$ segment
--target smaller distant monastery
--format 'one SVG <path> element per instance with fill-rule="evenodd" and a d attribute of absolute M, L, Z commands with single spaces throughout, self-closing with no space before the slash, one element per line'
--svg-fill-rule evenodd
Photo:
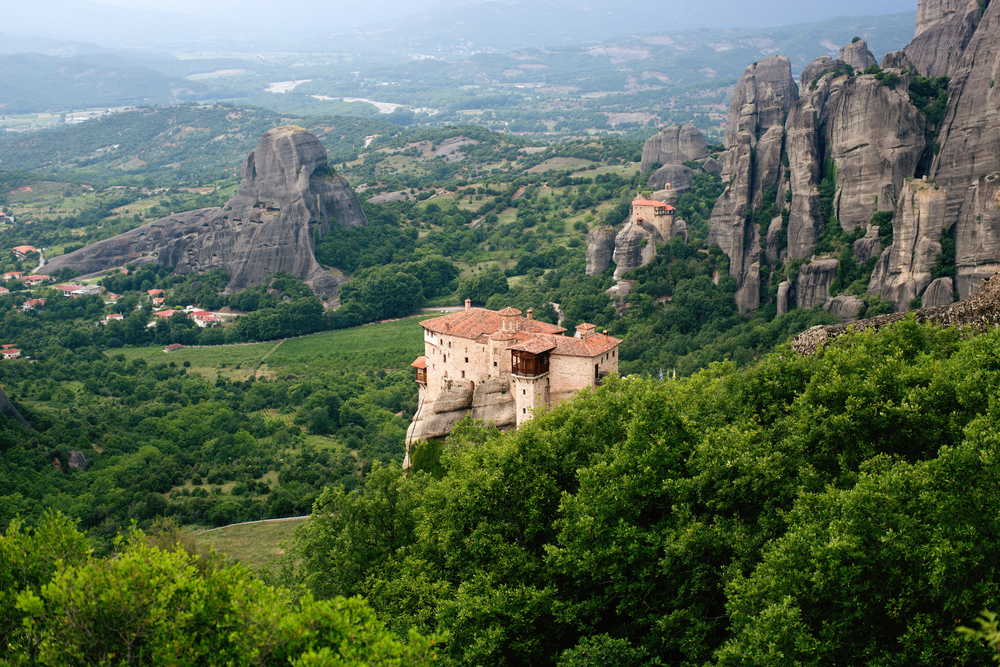
<path fill-rule="evenodd" d="M 407 434 L 407 446 L 417 441 L 448 435 L 454 423 L 467 415 L 490 422 L 501 428 L 513 428 L 530 419 L 534 411 L 551 407 L 574 396 L 582 387 L 598 385 L 605 376 L 617 373 L 619 339 L 597 332 L 594 325 L 585 323 L 577 326 L 575 336 L 565 336 L 566 328 L 534 320 L 531 308 L 523 318 L 520 311 L 509 307 L 498 312 L 472 306 L 467 299 L 465 310 L 423 321 L 425 354 L 412 363 L 419 388 L 419 407 Z"/>

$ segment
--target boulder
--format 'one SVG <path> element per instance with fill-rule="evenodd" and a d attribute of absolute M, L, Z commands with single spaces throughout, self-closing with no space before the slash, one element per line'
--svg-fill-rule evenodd
<path fill-rule="evenodd" d="M 709 156 L 707 142 L 703 134 L 693 125 L 673 125 L 662 130 L 644 143 L 640 166 L 641 171 L 648 171 L 655 162 L 662 165 L 673 164 L 679 165 L 686 161 L 700 160 Z"/>
<path fill-rule="evenodd" d="M 604 226 L 591 229 L 588 233 L 588 244 L 586 252 L 586 274 L 591 276 L 598 275 L 610 266 L 615 249 L 615 232 L 612 227 Z"/>
<path fill-rule="evenodd" d="M 919 0 L 915 38 L 903 49 L 919 73 L 925 76 L 951 75 L 969 46 L 983 15 L 977 0 Z"/>
<path fill-rule="evenodd" d="M 952 278 L 948 277 L 942 277 L 932 281 L 921 297 L 921 307 L 932 307 L 950 304 L 954 302 L 954 287 Z"/>
<path fill-rule="evenodd" d="M 78 450 L 72 450 L 69 452 L 68 467 L 82 470 L 86 470 L 88 466 L 88 462 L 83 452 Z"/>
<path fill-rule="evenodd" d="M 717 173 L 721 172 L 722 168 L 720 163 L 713 158 L 709 158 L 703 162 L 700 169 L 706 173 Z"/>
<path fill-rule="evenodd" d="M 669 186 L 672 191 L 681 192 L 690 189 L 694 172 L 686 166 L 678 164 L 666 164 L 653 173 L 649 178 L 647 182 L 648 187 L 660 189 L 665 188 Z"/>
<path fill-rule="evenodd" d="M 871 65 L 877 62 L 868 47 L 864 39 L 853 42 L 841 48 L 839 52 L 839 59 L 851 66 L 856 70 L 864 71 Z"/>
<path fill-rule="evenodd" d="M 261 282 L 269 275 L 282 271 L 306 281 L 317 295 L 335 296 L 341 281 L 333 277 L 315 261 L 315 236 L 322 237 L 334 223 L 346 228 L 368 224 L 359 201 L 344 178 L 327 170 L 326 150 L 314 135 L 293 125 L 266 131 L 257 146 L 244 160 L 239 191 L 221 208 L 202 209 L 171 216 L 54 259 L 47 264 L 47 270 L 70 268 L 89 275 L 133 263 L 155 262 L 174 266 L 177 274 L 223 267 L 231 278 L 225 289 L 230 293 Z"/>
<path fill-rule="evenodd" d="M 905 183 L 893 221 L 893 244 L 881 256 L 869 284 L 868 293 L 893 302 L 896 312 L 908 310 L 910 301 L 925 290 L 932 280 L 931 272 L 941 251 L 940 240 L 946 211 L 946 192 L 928 181 L 912 179 Z"/>
<path fill-rule="evenodd" d="M 455 424 L 469 414 L 469 409 L 450 412 L 436 413 L 423 411 L 414 418 L 407 430 L 406 442 L 410 443 L 448 436 L 451 432 Z"/>
<path fill-rule="evenodd" d="M 838 276 L 838 261 L 834 259 L 817 259 L 800 267 L 796 285 L 796 303 L 799 308 L 808 309 L 818 305 L 824 305 L 831 300 L 830 288 Z"/>
<path fill-rule="evenodd" d="M 865 305 L 864 301 L 854 296 L 846 295 L 838 295 L 828 302 L 824 307 L 826 311 L 846 322 L 855 320 L 858 314 Z"/>

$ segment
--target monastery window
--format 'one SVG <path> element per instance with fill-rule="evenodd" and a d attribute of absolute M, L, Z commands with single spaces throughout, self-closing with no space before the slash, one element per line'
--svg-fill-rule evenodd
<path fill-rule="evenodd" d="M 493 366 L 496 367 L 498 366 L 498 362 L 497 361 L 493 361 Z"/>
<path fill-rule="evenodd" d="M 468 357 L 465 357 L 465 363 L 468 363 L 469 361 Z"/>
<path fill-rule="evenodd" d="M 522 391 L 524 396 L 525 394 L 526 396 L 526 390 L 524 389 Z"/>
<path fill-rule="evenodd" d="M 465 378 L 465 370 L 461 371 L 461 378 Z"/>
<path fill-rule="evenodd" d="M 524 414 L 526 414 L 526 408 L 522 408 L 523 415 Z"/>

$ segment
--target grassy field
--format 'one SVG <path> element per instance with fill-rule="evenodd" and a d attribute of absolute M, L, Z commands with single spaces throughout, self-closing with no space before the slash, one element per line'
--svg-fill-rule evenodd
<path fill-rule="evenodd" d="M 181 366 L 185 361 L 190 362 L 191 371 L 200 373 L 207 378 L 214 378 L 217 372 L 224 377 L 236 380 L 242 380 L 250 377 L 266 355 L 280 343 L 272 341 L 258 344 L 187 348 L 166 355 L 163 351 L 163 346 L 155 346 L 139 348 L 121 348 L 107 352 L 109 356 L 124 355 L 127 361 L 137 358 L 145 359 L 147 363 L 153 365 L 172 362 Z"/>
<path fill-rule="evenodd" d="M 384 323 L 374 323 L 360 327 L 318 334 L 286 341 L 266 359 L 266 369 L 298 375 L 309 372 L 354 370 L 364 371 L 407 367 L 423 350 L 423 334 L 418 322 L 434 315 L 425 315 Z"/>
<path fill-rule="evenodd" d="M 307 519 L 296 520 L 279 520 L 257 523 L 231 526 L 195 534 L 195 538 L 200 546 L 213 549 L 219 553 L 227 556 L 228 560 L 241 562 L 251 567 L 271 567 L 285 552 L 281 545 L 291 544 L 295 528 L 303 524 Z"/>

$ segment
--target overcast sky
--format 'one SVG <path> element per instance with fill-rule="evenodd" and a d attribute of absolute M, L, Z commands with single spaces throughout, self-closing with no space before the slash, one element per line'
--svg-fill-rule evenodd
<path fill-rule="evenodd" d="M 473 0 L 289 0 L 277 5 L 273 0 L 98 0 L 107 4 L 142 9 L 152 9 L 191 14 L 209 19 L 222 20 L 236 16 L 262 23 L 261 28 L 266 30 L 266 23 L 300 15 L 304 25 L 319 23 L 330 26 L 331 31 L 343 30 L 423 11 L 435 5 L 444 7 L 467 3 Z M 797 0 L 697 0 L 661 0 L 658 4 L 664 16 L 682 16 L 690 22 L 682 28 L 699 27 L 735 27 L 768 26 L 813 21 L 838 16 L 876 15 L 915 11 L 918 0 L 842 0 L 826 3 Z M 650 30 L 670 30 L 669 26 L 657 25 Z M 608 9 L 613 9 L 617 3 L 605 0 Z M 563 3 L 569 8 L 577 4 L 570 0 Z M 593 7 L 594 1 L 580 0 Z M 651 17 L 651 25 L 657 22 Z"/>

